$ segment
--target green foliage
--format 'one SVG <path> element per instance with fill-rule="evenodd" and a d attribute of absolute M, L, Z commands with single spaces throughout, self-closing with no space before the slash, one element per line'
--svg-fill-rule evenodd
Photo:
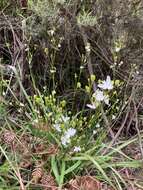
<path fill-rule="evenodd" d="M 93 17 L 91 12 L 89 12 L 82 10 L 84 11 L 80 13 L 77 18 L 77 21 L 79 25 L 88 26 L 95 26 L 97 23 L 97 19 L 94 15 Z"/>
<path fill-rule="evenodd" d="M 111 147 L 108 152 L 104 155 L 102 155 L 107 145 L 103 143 L 106 139 L 106 132 L 102 132 L 106 129 L 103 126 L 104 122 L 106 123 L 102 117 L 101 107 L 104 108 L 104 102 L 100 99 L 96 99 L 96 95 L 93 100 L 92 92 L 88 91 L 91 96 L 91 100 L 92 104 L 96 103 L 95 109 L 96 111 L 92 116 L 92 114 L 88 117 L 84 117 L 84 112 L 77 113 L 77 114 L 73 116 L 71 112 L 66 110 L 66 101 L 64 100 L 58 101 L 56 98 L 56 93 L 54 90 L 51 95 L 43 94 L 34 95 L 33 97 L 29 97 L 34 111 L 38 115 L 32 119 L 32 123 L 28 126 L 34 136 L 47 139 L 48 143 L 53 143 L 58 145 L 59 149 L 58 155 L 50 157 L 51 163 L 51 169 L 60 188 L 65 181 L 67 177 L 72 176 L 75 172 L 79 173 L 83 171 L 85 166 L 91 168 L 91 164 L 100 179 L 104 180 L 108 183 L 115 188 L 114 179 L 118 180 L 119 186 L 123 183 L 127 185 L 118 172 L 118 168 L 123 167 L 123 166 L 137 168 L 141 166 L 143 162 L 134 160 L 129 157 L 122 152 L 121 150 L 138 139 L 134 139 L 127 142 L 123 143 L 116 147 Z M 110 90 L 105 89 L 105 97 L 107 94 L 111 104 L 109 110 L 105 112 L 110 114 L 106 116 L 111 118 L 110 113 L 115 114 L 119 112 L 116 108 L 119 102 L 115 102 L 118 97 L 116 92 L 116 88 L 120 88 L 123 84 L 119 80 L 111 81 L 109 79 L 108 84 L 104 83 L 108 81 L 99 81 L 99 86 L 104 86 L 106 84 L 106 88 L 111 88 Z M 47 133 L 41 128 L 35 128 L 36 124 L 39 127 L 41 122 L 48 123 Z M 96 80 L 96 76 L 91 76 L 89 86 L 92 86 L 92 83 Z M 117 157 L 121 157 L 122 161 L 114 161 L 112 160 Z M 67 133 L 68 129 L 73 130 L 71 136 Z M 112 175 L 107 172 L 111 170 Z M 115 89 L 112 89 L 113 85 Z M 82 170 L 79 168 L 83 168 Z"/>
<path fill-rule="evenodd" d="M 1 0 L 0 3 L 0 10 L 1 10 L 7 6 L 8 5 L 8 1 L 5 0 Z"/>
<path fill-rule="evenodd" d="M 1 154 L 6 160 L 0 164 L 0 189 L 18 189 L 22 182 L 29 188 L 34 184 L 37 189 L 37 183 L 41 184 L 41 177 L 34 182 L 32 177 L 33 171 L 38 168 L 42 169 L 44 173 L 48 172 L 53 175 L 59 188 L 62 189 L 63 185 L 76 176 L 92 173 L 99 180 L 108 184 L 114 188 L 120 190 L 128 188 L 128 183 L 120 171 L 125 168 L 133 170 L 142 168 L 142 160 L 133 158 L 125 150 L 139 141 L 141 151 L 142 153 L 142 135 L 139 129 L 138 112 L 141 104 L 133 105 L 135 111 L 132 111 L 131 102 L 134 104 L 136 96 L 137 83 L 133 87 L 134 93 L 124 96 L 125 91 L 129 91 L 127 86 L 133 84 L 132 79 L 137 74 L 139 67 L 138 63 L 142 63 L 142 22 L 138 23 L 141 19 L 141 2 L 136 3 L 127 1 L 95 1 L 37 0 L 28 0 L 28 6 L 23 9 L 17 2 L 1 0 L 0 6 L 3 11 L 4 25 L 0 23 L 0 56 L 2 72 L 0 72 L 0 122 L 1 128 L 0 132 L 1 138 L 0 146 Z M 132 123 L 131 131 L 137 131 L 138 137 L 127 139 L 125 135 L 120 133 L 120 138 L 116 137 L 116 130 L 118 135 L 123 126 L 127 134 Z M 13 143 L 9 143 L 9 135 L 5 136 L 9 130 L 15 134 Z M 22 160 L 30 162 L 27 168 L 22 168 L 21 164 Z M 130 64 L 130 69 L 124 69 L 124 63 Z M 127 122 L 122 121 L 127 110 Z M 17 17 L 18 22 L 16 23 L 12 15 Z M 133 24 L 134 27 L 129 27 L 128 22 Z M 52 151 L 48 151 L 50 146 L 54 147 Z M 128 105 L 130 112 L 126 109 Z M 131 118 L 128 118 L 128 111 Z M 11 18 L 7 18 L 9 13 Z M 125 80 L 127 76 L 127 83 Z"/>
<path fill-rule="evenodd" d="M 43 19 L 48 19 L 46 20 L 53 19 L 56 14 L 57 14 L 56 11 L 55 6 L 56 4 L 51 1 L 43 0 L 45 1 L 39 0 L 38 1 L 34 2 L 36 1 L 31 1 L 27 2 L 29 3 L 29 9 L 30 7 L 32 11 L 33 10 L 37 15 Z"/>

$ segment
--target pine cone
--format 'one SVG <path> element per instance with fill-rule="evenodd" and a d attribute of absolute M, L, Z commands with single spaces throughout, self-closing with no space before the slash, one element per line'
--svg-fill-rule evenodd
<path fill-rule="evenodd" d="M 58 146 L 57 146 L 53 144 L 48 148 L 48 152 L 46 152 L 50 155 L 54 155 L 58 153 Z"/>
<path fill-rule="evenodd" d="M 75 178 L 77 179 L 71 180 L 70 179 L 69 185 L 69 189 L 72 190 L 76 190 L 80 189 L 87 190 L 95 190 L 95 189 L 97 190 L 101 190 L 101 183 L 93 177 L 91 176 L 84 176 L 80 177 Z"/>
<path fill-rule="evenodd" d="M 45 189 L 44 190 L 56 190 L 58 188 L 56 187 L 56 183 L 53 177 L 51 175 L 44 175 L 41 180 L 42 185 L 44 185 L 45 186 Z M 47 186 L 47 187 L 46 187 Z"/>
<path fill-rule="evenodd" d="M 7 130 L 7 132 L 6 130 L 3 134 L 3 140 L 6 144 L 11 145 L 12 145 L 13 142 L 15 138 L 15 134 L 12 132 Z"/>
<path fill-rule="evenodd" d="M 32 173 L 32 178 L 34 182 L 34 183 L 38 183 L 38 182 L 41 178 L 43 174 L 43 172 L 42 168 L 38 167 L 40 168 L 37 167 L 37 169 L 36 167 Z"/>

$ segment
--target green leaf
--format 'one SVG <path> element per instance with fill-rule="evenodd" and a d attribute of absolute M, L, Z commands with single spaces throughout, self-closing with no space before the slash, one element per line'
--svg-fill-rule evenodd
<path fill-rule="evenodd" d="M 95 159 L 88 155 L 84 155 L 85 157 L 86 158 L 94 164 L 95 166 L 101 173 L 105 179 L 106 181 L 107 179 L 107 183 L 108 181 L 110 185 L 115 188 L 115 187 L 108 176 L 107 176 L 105 172 L 99 164 Z"/>
<path fill-rule="evenodd" d="M 82 161 L 77 161 L 77 162 L 65 171 L 65 174 L 71 173 L 73 171 L 78 167 L 80 166 L 81 162 Z"/>
<path fill-rule="evenodd" d="M 62 185 L 64 181 L 65 171 L 65 161 L 63 159 L 61 169 L 61 174 L 59 180 L 59 185 L 61 186 Z"/>
<path fill-rule="evenodd" d="M 57 183 L 60 184 L 59 181 L 60 183 L 60 178 L 59 174 L 56 160 L 54 154 L 51 159 L 51 164 L 52 170 L 56 179 Z"/>

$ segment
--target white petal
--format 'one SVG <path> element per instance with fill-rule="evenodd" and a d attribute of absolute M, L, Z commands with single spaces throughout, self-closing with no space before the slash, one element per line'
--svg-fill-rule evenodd
<path fill-rule="evenodd" d="M 74 148 L 74 152 L 80 152 L 81 150 L 80 146 L 75 146 Z"/>
<path fill-rule="evenodd" d="M 105 80 L 100 84 L 98 84 L 98 87 L 102 89 L 107 90 L 108 89 L 109 90 L 113 89 L 112 81 L 111 80 L 110 76 L 107 76 L 106 81 Z"/>
<path fill-rule="evenodd" d="M 104 85 L 104 81 L 102 84 L 98 84 L 98 87 L 105 90 L 106 88 L 105 83 Z"/>
<path fill-rule="evenodd" d="M 69 121 L 70 117 L 64 116 L 61 117 L 64 122 L 65 122 Z"/>
<path fill-rule="evenodd" d="M 60 124 L 54 124 L 53 127 L 59 132 L 61 132 Z"/>
<path fill-rule="evenodd" d="M 61 139 L 61 143 L 65 146 L 67 146 L 68 143 L 70 143 L 70 139 L 68 138 L 65 137 L 67 136 L 62 136 Z"/>
<path fill-rule="evenodd" d="M 111 82 L 111 79 L 109 75 L 108 74 L 106 81 Z"/>
<path fill-rule="evenodd" d="M 96 109 L 96 106 L 93 104 L 86 104 L 88 105 L 85 105 L 91 109 Z"/>
<path fill-rule="evenodd" d="M 107 76 L 106 83 L 107 81 L 107 89 L 109 90 L 113 89 L 113 87 L 112 82 L 110 76 Z"/>
<path fill-rule="evenodd" d="M 96 125 L 96 128 L 100 128 L 100 124 L 98 122 Z"/>
<path fill-rule="evenodd" d="M 97 134 L 97 131 L 95 130 L 93 130 L 93 135 Z"/>
<path fill-rule="evenodd" d="M 95 92 L 95 97 L 97 101 L 103 101 L 104 99 L 104 95 L 102 91 L 98 90 Z"/>
<path fill-rule="evenodd" d="M 73 137 L 76 133 L 76 129 L 72 128 L 69 128 L 65 133 L 66 138 L 68 138 Z"/>
<path fill-rule="evenodd" d="M 105 104 L 109 105 L 109 97 L 107 96 L 105 96 L 104 99 Z"/>

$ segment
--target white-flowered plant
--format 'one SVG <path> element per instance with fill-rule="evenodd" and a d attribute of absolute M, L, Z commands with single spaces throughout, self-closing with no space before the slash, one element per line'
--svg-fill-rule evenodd
<path fill-rule="evenodd" d="M 66 154 L 70 154 L 70 155 L 83 152 L 93 146 L 91 141 L 96 139 L 102 130 L 105 125 L 104 116 L 102 111 L 106 114 L 107 120 L 109 116 L 109 121 L 116 119 L 116 114 L 118 113 L 120 100 L 118 99 L 119 95 L 118 91 L 116 91 L 116 87 L 120 87 L 121 84 L 119 80 L 114 80 L 116 81 L 111 80 L 110 76 L 105 77 L 105 80 L 97 82 L 95 75 L 91 75 L 88 81 L 88 83 L 85 87 L 85 92 L 90 96 L 90 101 L 87 107 L 96 111 L 86 114 L 83 111 L 72 115 L 72 111 L 66 106 L 67 102 L 68 101 L 64 100 L 59 101 L 55 96 L 56 92 L 54 91 L 49 95 L 44 96 L 34 95 L 33 99 L 32 99 L 35 111 L 38 116 L 38 119 L 34 121 L 32 125 L 36 126 L 40 126 L 42 130 L 40 132 L 45 134 L 45 130 L 42 128 L 48 127 L 50 139 L 51 143 L 57 144 L 59 148 L 59 156 L 62 152 L 62 156 Z M 93 91 L 94 82 L 97 88 L 94 88 L 94 93 Z M 109 112 L 106 105 L 110 105 Z M 83 88 L 79 83 L 77 86 Z M 112 104 L 113 101 L 117 101 L 113 105 Z M 19 105 L 23 108 L 23 103 Z M 44 107 L 44 111 L 42 112 L 41 111 Z M 115 89 L 112 90 L 114 85 Z M 43 112 L 45 114 L 43 118 L 43 116 Z M 49 124 L 47 127 L 47 122 Z"/>
<path fill-rule="evenodd" d="M 105 80 L 101 83 L 98 84 L 98 88 L 99 87 L 92 95 L 91 102 L 93 104 L 87 104 L 87 108 L 88 107 L 91 109 L 95 109 L 102 103 L 100 102 L 104 102 L 107 105 L 109 105 L 109 96 L 107 92 L 107 90 L 112 90 L 113 88 L 113 86 L 110 76 L 107 76 L 106 80 Z"/>
<path fill-rule="evenodd" d="M 71 137 L 74 137 L 76 133 L 76 129 L 72 128 L 70 128 L 66 131 L 65 132 L 64 134 L 61 138 L 61 143 L 65 146 L 67 146 L 68 142 L 69 144 L 70 142 Z"/>
<path fill-rule="evenodd" d="M 102 83 L 98 84 L 98 87 L 104 90 L 112 90 L 113 88 L 113 86 L 110 76 L 107 76 L 106 81 L 105 79 Z"/>
<path fill-rule="evenodd" d="M 68 124 L 69 120 L 70 122 L 70 117 L 66 116 L 62 114 L 60 115 L 58 115 L 57 118 L 54 119 L 54 124 L 53 125 L 54 129 L 55 129 L 59 132 L 61 132 L 61 126 L 67 124 Z"/>
<path fill-rule="evenodd" d="M 71 119 L 69 118 L 71 117 L 65 116 L 62 115 L 61 117 L 62 121 L 66 123 L 67 122 Z"/>
<path fill-rule="evenodd" d="M 81 147 L 79 146 L 75 146 L 73 151 L 76 152 L 80 152 L 81 151 Z"/>
<path fill-rule="evenodd" d="M 52 124 L 53 128 L 57 131 L 57 134 L 56 134 L 58 138 L 59 138 L 62 145 L 66 148 L 67 148 L 72 145 L 72 141 L 71 143 L 72 138 L 76 135 L 76 129 L 74 128 L 75 126 L 73 127 L 72 123 L 73 119 L 69 117 L 65 114 L 65 115 L 61 113 L 59 113 L 59 114 L 54 121 L 53 126 Z"/>
<path fill-rule="evenodd" d="M 61 144 L 65 146 L 68 146 L 66 145 L 70 143 L 70 138 L 65 137 L 67 136 L 62 136 L 61 139 Z"/>
<path fill-rule="evenodd" d="M 95 108 L 96 110 L 96 107 L 95 103 L 91 103 L 93 104 L 87 104 L 86 106 L 89 108 L 94 110 Z"/>
<path fill-rule="evenodd" d="M 53 127 L 58 133 L 59 131 L 58 135 L 60 135 L 61 143 L 62 145 L 67 146 L 67 143 L 68 145 L 71 141 L 71 138 L 75 136 L 76 132 L 76 129 L 75 129 L 69 126 L 71 126 L 71 118 L 66 115 L 60 114 L 62 115 L 58 115 L 57 117 L 54 121 Z"/>
<path fill-rule="evenodd" d="M 98 122 L 96 125 L 96 128 L 100 128 L 100 124 Z"/>
<path fill-rule="evenodd" d="M 65 132 L 65 136 L 69 138 L 74 136 L 76 133 L 76 129 L 72 128 L 70 128 Z"/>
<path fill-rule="evenodd" d="M 103 91 L 102 91 L 98 89 L 97 89 L 95 93 L 94 92 L 93 96 L 96 100 L 100 102 L 104 100 L 104 96 Z"/>
<path fill-rule="evenodd" d="M 61 132 L 61 124 L 57 124 L 57 123 L 52 126 L 59 132 Z"/>

